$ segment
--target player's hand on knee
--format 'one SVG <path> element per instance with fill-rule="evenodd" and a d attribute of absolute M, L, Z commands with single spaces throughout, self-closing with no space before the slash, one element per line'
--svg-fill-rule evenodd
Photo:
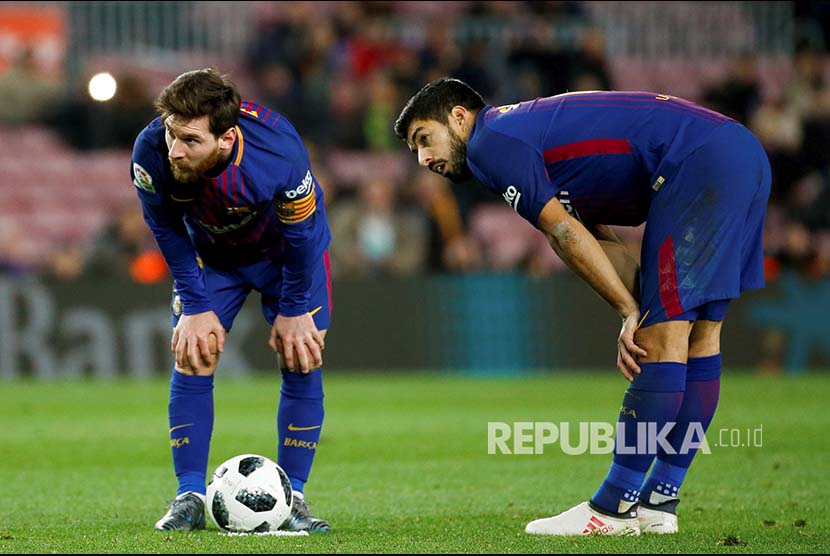
<path fill-rule="evenodd" d="M 636 362 L 637 358 L 646 356 L 647 352 L 634 343 L 634 334 L 640 324 L 640 315 L 638 310 L 624 317 L 621 331 L 618 338 L 618 344 L 617 365 L 623 375 L 628 381 L 633 382 L 635 374 L 642 372 Z"/>
<path fill-rule="evenodd" d="M 189 375 L 206 376 L 213 375 L 215 372 L 219 362 L 219 358 L 218 353 L 216 353 L 212 362 L 208 363 L 201 360 L 193 364 L 188 356 L 182 366 L 176 363 L 175 368 L 178 372 Z M 215 346 L 215 341 L 211 343 Z"/>
<path fill-rule="evenodd" d="M 305 374 L 323 365 L 322 352 L 325 347 L 323 336 L 317 329 L 312 317 L 309 313 L 293 317 L 278 315 L 272 328 L 268 343 L 272 350 L 282 355 L 285 368 L 290 371 L 298 371 Z"/>
<path fill-rule="evenodd" d="M 196 374 L 206 374 L 214 370 L 218 362 L 219 354 L 223 351 L 225 336 L 225 330 L 215 313 L 210 311 L 192 315 L 182 315 L 175 329 L 171 342 L 171 349 L 175 356 L 177 368 L 182 369 L 190 369 Z"/>

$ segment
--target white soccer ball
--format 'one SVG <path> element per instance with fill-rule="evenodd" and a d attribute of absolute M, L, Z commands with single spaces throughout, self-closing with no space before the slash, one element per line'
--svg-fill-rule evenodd
<path fill-rule="evenodd" d="M 244 454 L 233 457 L 217 467 L 207 487 L 206 504 L 208 512 L 219 528 L 235 532 L 265 532 L 278 530 L 290 515 L 292 504 L 292 488 L 287 474 L 273 461 L 266 457 L 253 454 Z"/>

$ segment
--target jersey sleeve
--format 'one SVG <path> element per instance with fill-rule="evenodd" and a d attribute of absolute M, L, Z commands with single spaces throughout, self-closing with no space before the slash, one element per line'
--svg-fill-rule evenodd
<path fill-rule="evenodd" d="M 203 273 L 198 264 L 196 251 L 186 229 L 181 214 L 165 201 L 162 183 L 163 175 L 163 159 L 147 138 L 147 128 L 136 140 L 131 160 L 131 177 L 141 203 L 145 221 L 150 228 L 170 270 L 171 275 L 176 283 L 176 290 L 182 301 L 184 314 L 196 314 L 210 310 L 210 303 L 207 294 Z"/>
<path fill-rule="evenodd" d="M 138 195 L 143 204 L 158 205 L 162 203 L 164 199 L 161 183 L 164 172 L 164 161 L 160 153 L 154 148 L 153 137 L 159 130 L 154 130 L 152 124 L 144 129 L 138 136 L 134 145 L 130 168 L 130 177 Z"/>
<path fill-rule="evenodd" d="M 329 237 L 328 227 L 322 207 L 323 203 L 322 191 L 312 174 L 307 153 L 303 146 L 299 145 L 289 160 L 289 166 L 285 183 L 277 188 L 273 200 L 275 210 L 285 245 L 283 260 L 283 280 L 279 306 L 279 314 L 285 316 L 297 316 L 310 311 L 309 305 L 312 275 L 327 245 Z"/>
<path fill-rule="evenodd" d="M 468 160 L 471 170 L 476 178 L 502 197 L 513 209 L 537 228 L 539 215 L 546 204 L 557 194 L 559 189 L 551 182 L 544 164 L 543 154 L 531 145 L 517 138 L 492 130 L 482 130 L 483 136 L 478 137 L 473 149 L 468 151 Z"/>

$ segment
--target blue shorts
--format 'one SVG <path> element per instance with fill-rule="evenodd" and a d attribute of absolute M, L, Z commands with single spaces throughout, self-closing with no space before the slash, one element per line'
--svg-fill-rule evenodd
<path fill-rule="evenodd" d="M 744 126 L 730 121 L 720 126 L 706 143 L 681 162 L 653 196 L 646 222 L 641 255 L 641 314 L 646 315 L 643 326 L 671 320 L 722 320 L 727 303 L 701 308 L 711 302 L 737 298 L 742 291 L 764 287 L 762 235 L 771 182 L 769 162 L 759 142 Z"/>
<path fill-rule="evenodd" d="M 278 312 L 282 283 L 282 266 L 268 260 L 230 270 L 220 270 L 207 265 L 204 266 L 204 275 L 211 307 L 226 330 L 230 330 L 234 320 L 251 290 L 258 291 L 261 295 L 261 305 L 264 316 L 269 325 L 273 325 Z M 313 271 L 309 304 L 309 309 L 318 330 L 328 329 L 330 325 L 331 303 L 331 286 L 328 251 L 327 251 Z M 174 285 L 172 311 L 172 326 L 177 326 L 181 311 L 176 308 L 176 291 Z"/>

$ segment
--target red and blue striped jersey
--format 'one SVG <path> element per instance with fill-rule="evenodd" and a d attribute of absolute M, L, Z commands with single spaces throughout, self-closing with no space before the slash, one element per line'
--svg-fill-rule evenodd
<path fill-rule="evenodd" d="M 498 107 L 486 106 L 478 114 L 467 145 L 467 161 L 474 176 L 491 190 L 500 195 L 521 215 L 535 226 L 542 208 L 555 196 L 571 214 L 587 223 L 637 226 L 645 221 L 652 197 L 662 184 L 672 176 L 680 162 L 704 143 L 717 127 L 731 119 L 683 99 L 649 92 L 597 92 L 571 93 Z"/>
<path fill-rule="evenodd" d="M 156 118 L 138 135 L 132 155 L 131 176 L 144 210 L 145 219 L 152 230 L 169 267 L 186 314 L 194 314 L 211 309 L 198 259 L 213 267 L 227 269 L 271 259 L 282 263 L 283 269 L 280 315 L 295 316 L 306 312 L 313 268 L 321 259 L 331 239 L 324 208 L 323 191 L 313 176 L 306 148 L 294 127 L 280 113 L 250 102 L 242 102 L 236 140 L 229 163 L 218 175 L 206 176 L 191 184 L 182 184 L 173 178 L 169 165 L 164 125 L 160 118 Z"/>

